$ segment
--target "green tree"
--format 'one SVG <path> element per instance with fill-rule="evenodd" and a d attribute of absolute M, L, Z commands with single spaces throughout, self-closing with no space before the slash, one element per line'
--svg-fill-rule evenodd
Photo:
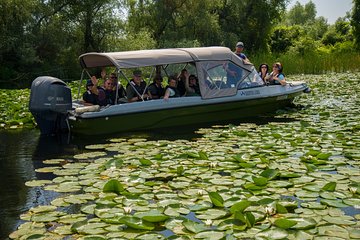
<path fill-rule="evenodd" d="M 355 43 L 358 49 L 360 50 L 360 0 L 353 0 L 353 6 L 351 18 L 351 24 L 353 29 L 353 33 L 355 38 Z"/>
<path fill-rule="evenodd" d="M 288 51 L 294 44 L 297 41 L 303 36 L 305 35 L 305 33 L 302 27 L 298 25 L 291 26 L 287 26 L 279 25 L 273 29 L 273 31 L 270 37 L 269 43 L 271 51 L 271 52 L 276 53 L 284 53 Z"/>
<path fill-rule="evenodd" d="M 38 0 L 27 0 L 19 1 L 5 0 L 0 3 L 0 9 L 4 14 L 1 15 L 2 20 L 0 24 L 1 31 L 0 36 L 1 48 L 0 46 L 1 79 L 6 84 L 13 83 L 21 83 L 28 85 L 37 75 L 52 75 L 63 79 L 72 78 L 79 73 L 79 66 L 77 58 L 82 53 L 90 51 L 106 51 L 111 47 L 107 42 L 122 35 L 124 29 L 122 19 L 118 10 L 121 6 L 118 1 L 112 0 L 87 0 L 83 1 L 61 0 L 44 1 Z"/>
<path fill-rule="evenodd" d="M 230 0 L 228 1 L 222 1 L 222 5 L 220 9 L 219 19 L 221 28 L 224 33 L 223 36 L 224 45 L 233 47 L 236 42 L 240 40 L 244 42 L 247 48 L 251 51 L 266 51 L 268 47 L 267 44 L 272 27 L 279 21 L 285 10 L 286 1 L 282 0 L 269 0 L 271 1 L 262 0 L 256 1 L 248 0 L 240 1 Z"/>
<path fill-rule="evenodd" d="M 287 14 L 287 21 L 289 25 L 302 25 L 306 24 L 311 23 L 315 20 L 316 14 L 316 8 L 315 4 L 311 1 L 304 5 L 304 6 L 300 4 L 301 3 L 297 1 L 293 7 L 291 8 Z"/>

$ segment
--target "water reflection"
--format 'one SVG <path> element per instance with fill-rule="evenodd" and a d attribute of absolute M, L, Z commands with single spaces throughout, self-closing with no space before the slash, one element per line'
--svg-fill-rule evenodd
<path fill-rule="evenodd" d="M 32 195 L 29 190 L 23 183 L 36 177 L 32 160 L 32 152 L 37 143 L 37 138 L 35 132 L 24 134 L 20 132 L 1 132 L 0 139 L 1 144 L 0 147 L 0 167 L 1 171 L 0 178 L 0 224 L 0 238 L 3 239 L 19 224 L 18 221 L 19 214 L 27 210 L 30 205 L 29 196 Z M 20 141 L 19 136 L 22 136 Z"/>
<path fill-rule="evenodd" d="M 52 179 L 53 175 L 41 173 L 36 173 L 34 170 L 43 166 L 42 161 L 49 158 L 56 158 L 61 157 L 67 154 L 74 154 L 78 149 L 67 144 L 63 144 L 59 139 L 40 137 L 38 130 L 20 130 L 18 131 L 0 131 L 0 167 L 1 171 L 0 178 L 0 239 L 6 239 L 9 233 L 15 230 L 22 222 L 19 218 L 20 214 L 34 206 L 47 204 L 56 197 L 55 193 L 49 192 L 39 188 L 29 188 L 25 186 L 25 182 L 34 179 Z"/>

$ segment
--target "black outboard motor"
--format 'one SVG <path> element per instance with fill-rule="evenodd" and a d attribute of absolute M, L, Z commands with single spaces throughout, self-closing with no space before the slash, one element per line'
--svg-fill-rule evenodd
<path fill-rule="evenodd" d="M 32 82 L 30 98 L 29 108 L 37 123 L 40 129 L 41 133 L 46 135 L 59 133 L 68 131 L 67 116 L 68 110 L 72 110 L 72 103 L 71 90 L 62 80 L 52 77 L 46 76 L 42 76 L 37 78 Z"/>

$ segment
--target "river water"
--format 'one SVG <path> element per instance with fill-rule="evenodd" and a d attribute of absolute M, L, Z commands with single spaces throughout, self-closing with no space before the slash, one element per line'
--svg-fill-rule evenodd
<path fill-rule="evenodd" d="M 62 138 L 40 137 L 39 130 L 17 130 L 13 131 L 0 131 L 0 198 L 0 239 L 6 239 L 9 233 L 15 230 L 20 223 L 19 215 L 33 206 L 46 203 L 55 197 L 51 193 L 43 191 L 38 188 L 29 188 L 25 186 L 25 182 L 31 180 L 38 178 L 42 179 L 53 178 L 48 174 L 38 174 L 34 170 L 42 166 L 42 160 L 53 158 L 65 157 L 68 154 L 73 154 L 79 151 L 79 147 L 75 145 L 70 145 Z"/>
<path fill-rule="evenodd" d="M 32 207 L 40 205 L 49 205 L 52 200 L 58 196 L 57 193 L 46 191 L 38 187 L 29 188 L 25 186 L 25 182 L 36 179 L 51 179 L 55 177 L 52 174 L 46 173 L 38 173 L 34 170 L 45 166 L 42 161 L 48 159 L 73 157 L 73 155 L 84 152 L 85 145 L 95 143 L 99 144 L 107 142 L 107 137 L 97 138 L 87 138 L 70 139 L 67 135 L 55 137 L 50 137 L 40 136 L 39 130 L 35 129 L 33 130 L 18 130 L 0 131 L 0 215 L 0 239 L 8 239 L 8 235 L 18 227 L 22 222 L 19 217 L 23 213 L 27 211 Z M 142 133 L 128 133 L 125 135 L 118 135 L 112 137 L 144 137 L 148 139 L 190 139 L 197 136 L 194 132 L 195 128 L 185 130 L 160 132 Z"/>

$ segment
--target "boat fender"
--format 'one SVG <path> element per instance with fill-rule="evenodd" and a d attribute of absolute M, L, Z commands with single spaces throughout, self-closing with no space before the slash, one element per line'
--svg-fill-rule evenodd
<path fill-rule="evenodd" d="M 80 114 L 87 112 L 96 112 L 100 110 L 100 106 L 98 105 L 90 105 L 92 106 L 87 106 L 75 108 L 75 113 Z"/>

